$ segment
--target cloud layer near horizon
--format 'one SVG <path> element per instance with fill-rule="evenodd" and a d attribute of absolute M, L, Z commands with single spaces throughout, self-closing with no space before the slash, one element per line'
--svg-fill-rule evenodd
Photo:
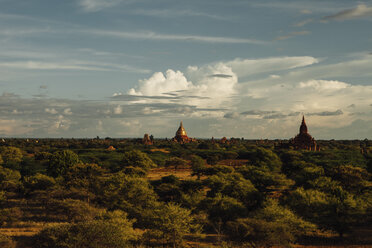
<path fill-rule="evenodd" d="M 331 130 L 347 128 L 357 121 L 371 121 L 372 85 L 355 85 L 337 80 L 321 79 L 327 75 L 322 73 L 325 67 L 346 67 L 352 64 L 372 63 L 371 56 L 362 56 L 340 64 L 323 64 L 316 58 L 305 56 L 303 57 L 275 57 L 256 59 L 235 59 L 231 61 L 213 63 L 198 67 L 190 66 L 184 71 L 169 69 L 164 73 L 158 72 L 147 78 L 138 81 L 138 85 L 124 93 L 116 93 L 106 101 L 91 101 L 60 99 L 52 99 L 47 97 L 28 99 L 9 93 L 0 96 L 1 112 L 3 126 L 0 130 L 0 135 L 15 136 L 58 137 L 67 134 L 79 137 L 84 137 L 97 135 L 137 137 L 146 132 L 154 133 L 158 137 L 172 136 L 172 122 L 176 123 L 181 119 L 188 121 L 196 120 L 204 122 L 206 126 L 192 126 L 193 132 L 198 137 L 243 135 L 248 138 L 290 138 L 294 133 L 302 114 L 306 114 L 315 134 L 325 138 L 330 138 Z M 259 77 L 255 80 L 251 80 L 251 76 Z M 297 80 L 300 73 L 302 80 Z M 244 122 L 246 127 L 242 130 Z"/>

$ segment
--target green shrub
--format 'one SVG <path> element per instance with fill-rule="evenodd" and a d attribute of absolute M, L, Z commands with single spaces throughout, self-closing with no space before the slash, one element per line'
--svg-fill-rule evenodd
<path fill-rule="evenodd" d="M 102 210 L 98 209 L 83 201 L 73 199 L 69 199 L 59 200 L 51 199 L 48 203 L 46 207 L 47 212 L 49 216 L 53 217 L 57 217 L 61 220 L 71 222 L 78 222 L 92 220 L 99 215 Z"/>
<path fill-rule="evenodd" d="M 96 220 L 72 224 L 62 224 L 45 228 L 40 233 L 35 236 L 33 247 L 38 248 L 47 248 L 51 247 L 58 248 L 74 248 L 78 247 L 91 248 L 121 248 L 132 247 L 131 242 L 135 241 L 137 237 L 132 227 L 133 222 L 128 220 L 125 213 L 120 211 L 106 213 Z"/>
<path fill-rule="evenodd" d="M 37 174 L 33 176 L 25 177 L 23 185 L 24 185 L 25 189 L 28 189 L 32 191 L 37 190 L 45 190 L 50 188 L 54 186 L 56 183 L 55 179 L 46 175 L 45 175 L 38 173 Z"/>
<path fill-rule="evenodd" d="M 145 170 L 156 167 L 156 165 L 150 158 L 147 154 L 138 150 L 131 150 L 133 151 L 125 152 L 124 154 L 124 158 L 123 156 L 122 162 L 124 166 L 128 166 L 139 167 Z"/>
<path fill-rule="evenodd" d="M 16 207 L 12 208 L 8 208 L 0 209 L 0 226 L 10 226 L 16 222 L 19 221 L 23 214 L 20 208 Z"/>
<path fill-rule="evenodd" d="M 3 248 L 14 248 L 15 246 L 15 242 L 11 239 L 12 238 L 4 234 L 0 233 L 0 247 Z"/>

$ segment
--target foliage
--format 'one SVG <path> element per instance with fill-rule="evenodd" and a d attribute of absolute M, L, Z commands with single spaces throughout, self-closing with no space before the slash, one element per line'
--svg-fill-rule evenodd
<path fill-rule="evenodd" d="M 333 230 L 339 233 L 340 236 L 347 232 L 351 231 L 354 224 L 362 221 L 359 219 L 365 212 L 367 207 L 366 203 L 344 190 L 339 185 L 334 188 L 329 189 L 329 193 L 325 193 L 317 190 L 311 189 L 306 190 L 300 187 L 290 194 L 286 202 L 290 206 L 299 214 L 324 228 Z"/>
<path fill-rule="evenodd" d="M 272 171 L 280 171 L 282 164 L 281 160 L 280 159 L 277 154 L 276 154 L 272 151 L 271 150 L 260 147 L 255 147 L 254 149 L 247 151 L 246 155 L 250 162 L 254 165 L 261 167 L 266 167 L 270 169 Z"/>
<path fill-rule="evenodd" d="M 37 173 L 37 174 L 33 176 L 25 177 L 24 180 L 23 184 L 25 188 L 26 189 L 31 191 L 38 190 L 46 190 L 56 185 L 56 182 L 54 178 L 43 174 Z"/>
<path fill-rule="evenodd" d="M 185 160 L 178 157 L 171 157 L 170 159 L 166 160 L 165 165 L 166 167 L 173 166 L 176 171 L 178 167 L 182 167 L 187 165 L 188 163 L 189 162 Z"/>
<path fill-rule="evenodd" d="M 176 204 L 172 203 L 168 203 L 163 206 L 155 211 L 155 215 L 153 221 L 154 225 L 152 229 L 149 230 L 151 236 L 151 234 L 159 239 L 161 238 L 165 239 L 169 243 L 171 243 L 173 247 L 178 247 L 181 245 L 184 235 L 194 231 L 198 230 L 199 228 L 191 214 L 191 211 L 183 208 Z"/>
<path fill-rule="evenodd" d="M 6 139 L 0 146 L 0 154 L 7 147 L 17 147 L 25 156 L 16 162 L 3 163 L 0 170 L 0 225 L 21 225 L 25 221 L 70 222 L 65 225 L 50 227 L 37 236 L 35 247 L 128 247 L 143 242 L 150 246 L 182 246 L 182 236 L 195 237 L 194 231 L 198 230 L 196 222 L 204 225 L 204 234 L 217 234 L 218 243 L 226 236 L 234 247 L 252 247 L 287 246 L 295 242 L 302 242 L 301 235 L 314 229 L 316 224 L 318 229 L 309 235 L 317 235 L 326 230 L 338 232 L 340 236 L 345 235 L 340 241 L 353 241 L 358 236 L 353 232 L 366 229 L 371 221 L 372 197 L 370 167 L 372 159 L 372 150 L 368 141 L 317 141 L 322 150 L 318 152 L 284 149 L 274 145 L 278 142 L 267 140 L 259 142 L 253 140 L 231 139 L 227 144 L 216 144 L 208 139 L 188 144 L 179 144 L 166 140 L 157 139 L 154 146 L 144 146 L 139 139 L 98 139 L 42 139 L 38 140 Z M 173 174 L 157 180 L 163 173 L 172 174 L 172 168 L 151 169 L 155 166 L 177 166 Z M 195 178 L 189 177 L 187 170 L 177 171 L 179 167 L 189 165 Z M 133 224 L 137 233 L 144 233 L 143 238 L 137 241 L 138 236 L 133 234 Z M 116 147 L 116 151 L 107 151 L 108 146 Z M 123 232 L 127 235 L 121 238 Z"/>
<path fill-rule="evenodd" d="M 21 185 L 20 181 L 21 177 L 20 173 L 18 171 L 9 169 L 4 167 L 0 166 L 0 190 L 8 191 L 13 192 L 18 190 Z"/>
<path fill-rule="evenodd" d="M 246 208 L 243 203 L 232 197 L 224 196 L 222 194 L 218 194 L 212 198 L 206 198 L 201 204 L 201 208 L 207 211 L 209 220 L 212 224 L 221 222 L 224 223 L 245 216 L 248 212 Z"/>
<path fill-rule="evenodd" d="M 22 152 L 19 148 L 10 146 L 8 147 L 2 147 L 1 149 L 1 153 L 0 153 L 4 164 L 9 165 L 15 164 L 19 164 L 22 160 L 23 156 Z"/>
<path fill-rule="evenodd" d="M 243 178 L 241 174 L 235 173 L 230 174 L 220 174 L 214 175 L 210 177 L 206 180 L 206 184 L 211 189 L 206 195 L 210 197 L 214 197 L 219 193 L 223 195 L 231 197 L 237 199 L 243 203 L 247 208 L 252 209 L 256 208 L 260 204 L 262 200 L 262 196 L 258 190 L 253 185 L 250 180 Z"/>
<path fill-rule="evenodd" d="M 12 239 L 12 238 L 4 234 L 0 233 L 0 247 L 5 248 L 13 248 L 15 247 L 15 243 Z"/>
<path fill-rule="evenodd" d="M 214 165 L 216 166 L 205 168 L 202 174 L 210 176 L 211 175 L 215 175 L 220 173 L 224 174 L 228 174 L 233 172 L 235 171 L 233 167 L 224 165 Z"/>
<path fill-rule="evenodd" d="M 6 208 L 0 209 L 0 227 L 3 226 L 10 226 L 16 222 L 19 221 L 23 214 L 23 213 L 20 208 L 16 207 L 12 207 L 14 208 Z"/>
<path fill-rule="evenodd" d="M 72 188 L 83 189 L 91 193 L 96 193 L 102 180 L 102 177 L 105 171 L 101 167 L 96 164 L 86 164 L 78 163 L 71 167 L 67 170 L 64 176 L 64 183 L 67 188 Z M 88 196 L 88 202 L 89 200 L 89 194 Z"/>
<path fill-rule="evenodd" d="M 145 170 L 156 167 L 156 165 L 150 158 L 147 154 L 138 150 L 133 150 L 131 151 L 125 152 L 123 157 L 122 162 L 124 166 L 128 166 L 139 167 Z"/>
<path fill-rule="evenodd" d="M 134 218 L 138 220 L 138 225 L 143 225 L 150 214 L 157 206 L 157 196 L 147 180 L 143 178 L 127 175 L 122 172 L 119 172 L 105 179 L 100 186 L 100 190 L 97 195 L 98 197 L 98 202 L 105 207 L 111 210 L 119 209 L 128 213 L 130 218 Z"/>
<path fill-rule="evenodd" d="M 54 177 L 60 176 L 64 176 L 67 172 L 69 168 L 70 168 L 76 164 L 80 163 L 80 161 L 78 155 L 72 151 L 68 150 L 64 150 L 60 151 L 56 151 L 51 157 L 49 163 L 48 170 L 48 174 Z"/>
<path fill-rule="evenodd" d="M 6 195 L 4 191 L 0 191 L 0 208 L 5 203 L 7 199 Z"/>
<path fill-rule="evenodd" d="M 192 155 L 194 156 L 191 156 L 191 165 L 192 173 L 193 177 L 195 174 L 199 180 L 204 171 L 206 167 L 205 165 L 205 161 L 200 157 L 196 155 Z"/>
<path fill-rule="evenodd" d="M 303 220 L 288 209 L 281 206 L 274 200 L 270 200 L 266 202 L 264 207 L 256 212 L 250 214 L 250 217 L 238 219 L 235 221 L 231 221 L 227 223 L 227 232 L 230 238 L 242 242 L 246 242 L 248 241 L 256 246 L 262 247 L 281 246 L 288 246 L 296 240 L 296 238 L 308 231 L 312 230 L 316 227 L 312 224 Z"/>
<path fill-rule="evenodd" d="M 244 176 L 244 178 L 250 180 L 257 189 L 261 192 L 268 192 L 274 189 L 283 188 L 287 188 L 295 183 L 291 180 L 286 178 L 285 174 L 271 172 L 267 167 L 262 167 L 250 166 L 249 165 L 240 168 L 236 171 Z"/>
<path fill-rule="evenodd" d="M 99 219 L 91 221 L 72 224 L 62 224 L 45 228 L 35 237 L 34 247 L 39 248 L 55 247 L 58 248 L 73 248 L 77 247 L 94 248 L 119 248 L 132 247 L 131 242 L 136 240 L 136 236 L 132 226 L 133 222 L 128 220 L 125 213 L 121 212 L 115 212 L 104 215 Z"/>
<path fill-rule="evenodd" d="M 337 180 L 341 184 L 343 188 L 349 191 L 357 193 L 361 192 L 364 188 L 367 188 L 369 184 L 370 175 L 365 169 L 348 165 L 343 165 L 336 167 L 333 171 L 333 176 L 334 180 Z"/>
<path fill-rule="evenodd" d="M 51 199 L 46 206 L 46 211 L 50 217 L 57 217 L 60 221 L 77 222 L 87 221 L 92 220 L 99 215 L 102 210 L 96 208 L 90 205 L 89 203 L 78 200 L 72 199 L 67 199 L 61 200 Z"/>

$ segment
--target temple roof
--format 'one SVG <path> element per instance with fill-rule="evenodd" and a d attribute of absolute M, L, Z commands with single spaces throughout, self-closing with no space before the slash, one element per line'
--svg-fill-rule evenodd
<path fill-rule="evenodd" d="M 178 129 L 176 133 L 176 136 L 187 136 L 187 134 L 183 126 L 182 120 L 180 123 L 180 127 Z"/>
<path fill-rule="evenodd" d="M 303 115 L 302 122 L 300 128 L 300 134 L 307 134 L 308 132 L 307 126 L 305 120 L 304 116 Z"/>

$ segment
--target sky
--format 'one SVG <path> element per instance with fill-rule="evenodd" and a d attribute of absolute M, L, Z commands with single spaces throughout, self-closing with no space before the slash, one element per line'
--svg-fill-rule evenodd
<path fill-rule="evenodd" d="M 303 114 L 310 133 L 315 139 L 372 139 L 372 1 L 328 0 L 184 0 L 0 0 L 0 137 L 78 138 L 105 137 L 143 137 L 144 133 L 153 134 L 155 138 L 173 137 L 181 120 L 190 137 L 204 138 L 241 137 L 248 139 L 287 139 L 296 136 Z"/>

